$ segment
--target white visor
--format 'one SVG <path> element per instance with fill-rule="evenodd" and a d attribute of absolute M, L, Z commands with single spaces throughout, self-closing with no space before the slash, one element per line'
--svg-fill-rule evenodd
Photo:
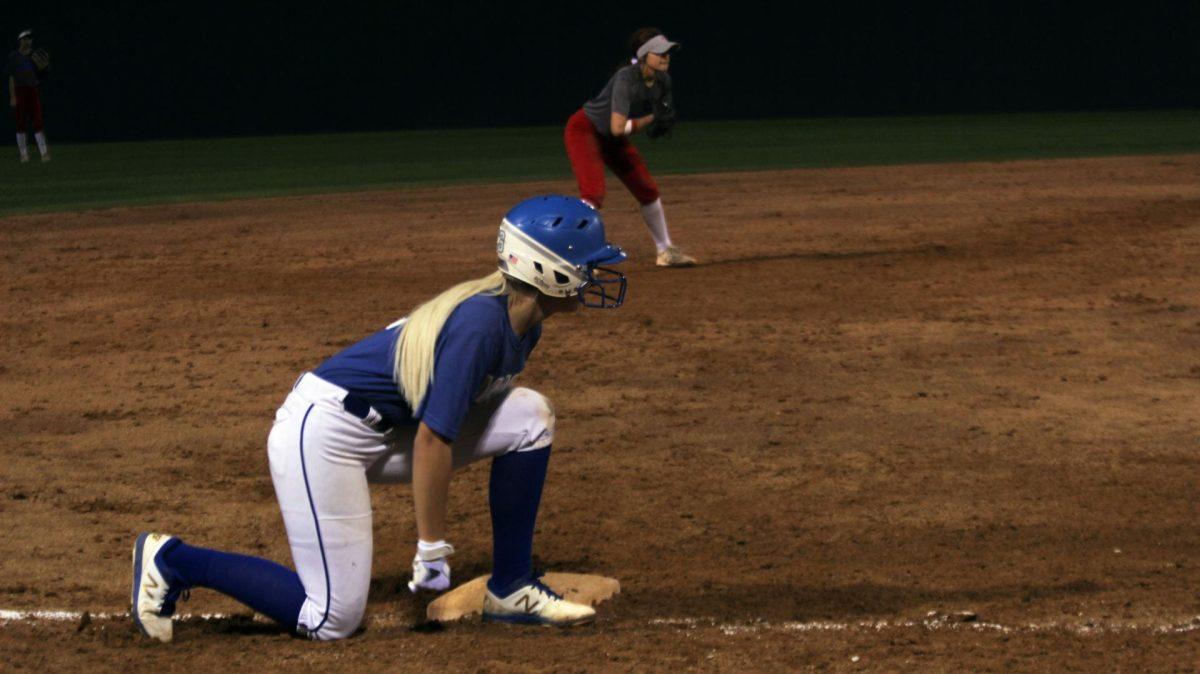
<path fill-rule="evenodd" d="M 661 55 L 679 47 L 679 43 L 669 41 L 664 35 L 658 35 L 645 42 L 637 51 L 637 57 L 639 61 L 645 58 L 648 53 L 653 53 Z"/>

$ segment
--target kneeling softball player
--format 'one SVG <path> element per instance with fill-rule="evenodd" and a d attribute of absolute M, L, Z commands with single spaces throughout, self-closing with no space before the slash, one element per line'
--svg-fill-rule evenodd
<path fill-rule="evenodd" d="M 493 531 L 493 568 L 484 601 L 484 620 L 566 626 L 592 621 L 594 609 L 558 597 L 532 574 L 532 548 L 534 528 L 552 444 L 555 416 L 547 399 L 533 390 L 511 386 L 538 341 L 544 318 L 584 306 L 614 308 L 624 302 L 625 276 L 600 266 L 624 261 L 624 251 L 606 241 L 603 222 L 595 210 L 576 198 L 549 196 L 530 199 L 514 207 L 502 221 L 498 239 L 499 270 L 486 277 L 453 286 L 387 328 L 351 346 L 300 377 L 276 416 L 268 441 L 270 469 L 297 571 L 264 559 L 192 546 L 171 535 L 143 533 L 133 548 L 132 615 L 140 629 L 155 640 L 171 641 L 174 606 L 182 591 L 203 586 L 227 594 L 303 636 L 321 640 L 346 638 L 362 624 L 372 567 L 372 517 L 369 482 L 412 482 L 418 539 L 410 590 L 442 591 L 450 587 L 450 544 L 445 541 L 447 494 L 452 470 L 491 457 L 489 497 Z"/>

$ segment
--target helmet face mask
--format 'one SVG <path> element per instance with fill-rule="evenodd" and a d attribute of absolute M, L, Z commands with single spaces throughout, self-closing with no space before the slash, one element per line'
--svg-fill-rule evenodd
<path fill-rule="evenodd" d="M 624 274 L 605 267 L 595 267 L 592 271 L 589 282 L 580 288 L 578 296 L 581 303 L 585 306 L 591 308 L 616 308 L 622 305 L 625 298 L 627 284 Z"/>
<path fill-rule="evenodd" d="M 625 275 L 600 265 L 619 263 L 625 259 L 625 252 L 605 240 L 603 221 L 595 210 L 579 199 L 561 196 L 544 196 L 526 200 L 512 209 L 501 222 L 497 242 L 498 267 L 506 274 L 535 287 L 544 294 L 556 297 L 577 296 L 584 306 L 599 308 L 617 308 L 623 303 L 626 290 Z"/>

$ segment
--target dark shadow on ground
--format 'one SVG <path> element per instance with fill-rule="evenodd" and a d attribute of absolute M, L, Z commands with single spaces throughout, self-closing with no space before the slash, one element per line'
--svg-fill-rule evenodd
<path fill-rule="evenodd" d="M 268 622 L 254 619 L 252 615 L 248 614 L 242 615 L 235 615 L 216 618 L 193 617 L 177 621 L 174 627 L 176 638 L 198 633 L 208 634 L 255 635 L 267 636 L 271 635 L 290 636 L 290 630 L 273 622 Z"/>
<path fill-rule="evenodd" d="M 893 257 L 929 255 L 945 256 L 951 251 L 947 246 L 938 243 L 908 248 L 835 252 L 825 251 L 813 251 L 767 254 L 725 259 L 703 260 L 698 266 L 679 268 L 649 267 L 645 270 L 677 273 L 681 271 L 746 264 L 752 264 L 762 262 L 804 260 L 811 261 L 850 260 L 879 257 Z"/>

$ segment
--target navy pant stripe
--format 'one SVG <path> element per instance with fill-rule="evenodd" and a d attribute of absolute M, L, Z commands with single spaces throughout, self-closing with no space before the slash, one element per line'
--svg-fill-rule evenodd
<path fill-rule="evenodd" d="M 320 623 L 314 628 L 309 633 L 316 633 L 327 621 L 331 607 L 331 581 L 318 518 L 308 478 L 304 450 L 304 433 L 309 415 L 315 405 L 310 404 L 302 422 L 299 445 L 302 470 L 309 502 L 312 513 L 322 559 L 325 578 L 326 590 L 325 612 Z"/>

